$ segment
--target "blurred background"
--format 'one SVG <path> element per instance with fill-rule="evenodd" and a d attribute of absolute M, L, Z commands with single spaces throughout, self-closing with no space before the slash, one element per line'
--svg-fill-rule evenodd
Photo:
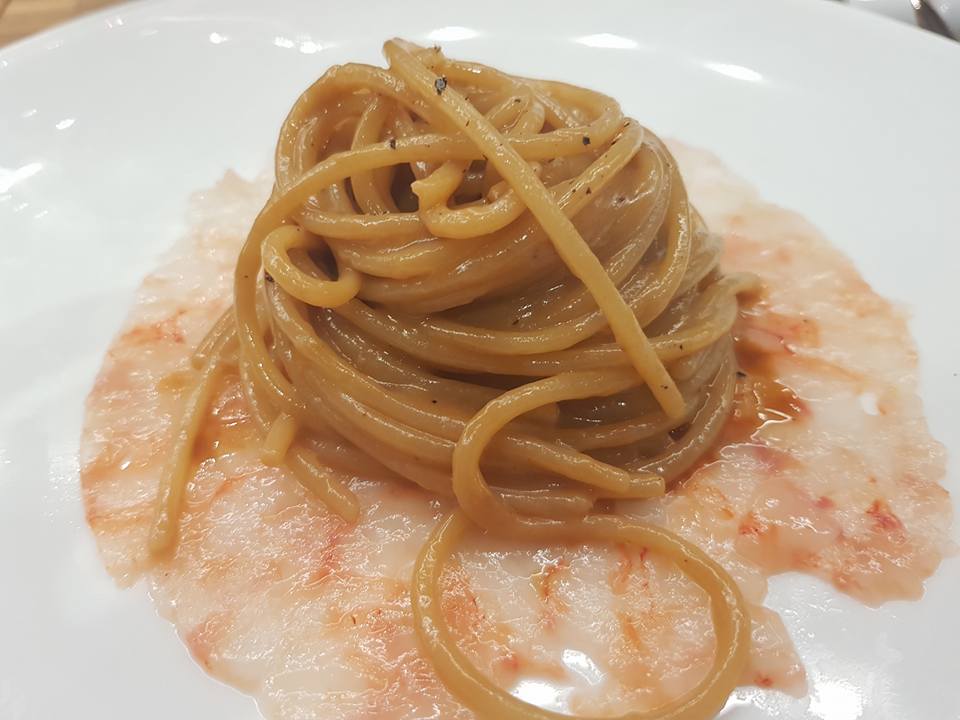
<path fill-rule="evenodd" d="M 80 15 L 111 5 L 138 0 L 0 0 L 0 46 L 4 45 Z M 839 2 L 874 12 L 878 12 L 953 39 L 960 39 L 960 0 L 808 0 L 812 2 Z"/>
<path fill-rule="evenodd" d="M 111 5 L 118 4 L 118 0 L 0 0 L 0 46 L 4 45 L 80 15 Z"/>

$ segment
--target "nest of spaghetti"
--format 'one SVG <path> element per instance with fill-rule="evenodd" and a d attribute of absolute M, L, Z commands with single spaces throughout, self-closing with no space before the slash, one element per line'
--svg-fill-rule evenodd
<path fill-rule="evenodd" d="M 390 477 L 454 499 L 458 510 L 439 525 L 418 560 L 412 604 L 422 641 L 438 672 L 458 697 L 484 717 L 554 717 L 495 688 L 459 653 L 439 613 L 437 583 L 444 564 L 465 532 L 475 527 L 529 541 L 634 541 L 668 554 L 710 595 L 717 639 L 717 656 L 711 674 L 670 710 L 676 718 L 708 717 L 722 706 L 745 663 L 750 634 L 741 598 L 731 578 L 700 550 L 667 532 L 612 513 L 613 501 L 661 496 L 711 447 L 729 413 L 737 376 L 730 331 L 738 313 L 738 293 L 753 289 L 752 277 L 724 275 L 718 267 L 721 245 L 689 202 L 675 160 L 657 136 L 623 114 L 614 99 L 578 86 L 517 77 L 480 64 L 450 60 L 438 50 L 390 40 L 385 46 L 389 69 L 352 63 L 331 68 L 298 99 L 282 127 L 276 154 L 276 186 L 246 239 L 236 267 L 234 304 L 195 354 L 200 377 L 184 417 L 196 417 L 223 362 L 238 363 L 251 407 L 263 431 L 263 458 L 269 464 L 283 464 L 332 511 L 353 522 L 362 510 L 350 488 L 350 477 Z M 176 535 L 177 459 L 164 483 L 152 543 L 162 549 Z M 189 419 L 179 437 L 190 438 Z"/>

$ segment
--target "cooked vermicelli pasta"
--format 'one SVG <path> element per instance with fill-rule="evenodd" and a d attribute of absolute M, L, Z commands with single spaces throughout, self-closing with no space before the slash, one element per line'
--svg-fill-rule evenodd
<path fill-rule="evenodd" d="M 254 223 L 236 264 L 234 305 L 194 353 L 197 383 L 188 401 L 159 498 L 150 549 L 159 554 L 174 546 L 193 438 L 219 367 L 236 364 L 263 439 L 262 462 L 287 467 L 304 486 L 350 523 L 362 510 L 349 484 L 355 476 L 411 482 L 454 501 L 458 507 L 435 531 L 417 563 L 412 594 L 416 625 L 425 651 L 452 692 L 483 718 L 566 718 L 516 699 L 470 665 L 443 624 L 438 587 L 444 563 L 470 528 L 524 541 L 640 543 L 672 559 L 710 598 L 717 647 L 712 669 L 692 691 L 665 707 L 629 718 L 711 718 L 740 679 L 749 649 L 749 626 L 742 598 L 729 575 L 703 552 L 665 530 L 610 512 L 610 501 L 660 496 L 700 459 L 716 438 L 731 406 L 736 372 L 731 336 L 739 293 L 753 289 L 753 277 L 720 273 L 720 245 L 688 202 L 675 162 L 661 141 L 600 93 L 560 83 L 520 78 L 398 40 L 385 43 L 388 70 L 356 64 L 333 67 L 299 97 L 280 131 L 273 193 Z"/>

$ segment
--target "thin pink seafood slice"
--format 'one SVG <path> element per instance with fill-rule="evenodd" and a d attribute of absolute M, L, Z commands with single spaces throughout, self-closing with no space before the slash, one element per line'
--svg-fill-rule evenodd
<path fill-rule="evenodd" d="M 364 511 L 358 524 L 346 525 L 307 495 L 288 473 L 262 464 L 238 377 L 227 375 L 220 384 L 196 449 L 196 475 L 190 487 L 176 556 L 157 564 L 144 551 L 154 495 L 182 394 L 185 364 L 196 343 L 229 302 L 232 265 L 240 242 L 268 187 L 229 175 L 216 188 L 195 198 L 191 231 L 144 283 L 130 318 L 110 349 L 88 402 L 82 449 L 82 480 L 87 516 L 109 571 L 125 585 L 145 577 L 161 613 L 174 623 L 194 658 L 209 673 L 253 695 L 270 718 L 468 718 L 471 714 L 449 695 L 419 652 L 411 624 L 408 590 L 413 561 L 430 528 L 447 507 L 419 489 L 366 477 L 353 480 Z M 765 295 L 745 310 L 736 330 L 744 374 L 724 441 L 668 499 L 620 509 L 666 525 L 709 548 L 736 577 L 749 601 L 754 622 L 754 652 L 744 683 L 799 693 L 804 689 L 804 671 L 779 616 L 762 605 L 768 576 L 788 569 L 818 575 L 867 603 L 918 597 L 946 548 L 951 509 L 942 486 L 943 452 L 927 432 L 915 386 L 915 361 L 903 317 L 861 280 L 850 263 L 797 215 L 765 204 L 709 155 L 677 146 L 676 151 L 695 202 L 713 229 L 725 234 L 727 268 L 751 270 L 764 279 Z M 479 537 L 444 579 L 444 612 L 473 659 L 504 687 L 540 705 L 603 716 L 657 705 L 691 687 L 707 668 L 713 644 L 705 598 L 671 564 L 641 548 L 564 546 L 532 547 Z"/>

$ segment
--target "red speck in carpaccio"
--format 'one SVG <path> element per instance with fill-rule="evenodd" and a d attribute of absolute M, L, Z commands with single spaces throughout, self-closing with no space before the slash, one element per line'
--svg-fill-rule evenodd
<path fill-rule="evenodd" d="M 818 509 L 825 510 L 832 509 L 836 507 L 836 503 L 832 499 L 827 496 L 821 496 L 816 500 L 815 505 Z"/>
<path fill-rule="evenodd" d="M 872 518 L 875 530 L 887 532 L 902 532 L 904 528 L 903 524 L 898 517 L 894 514 L 885 501 L 881 499 L 876 499 L 867 510 L 866 514 Z"/>

